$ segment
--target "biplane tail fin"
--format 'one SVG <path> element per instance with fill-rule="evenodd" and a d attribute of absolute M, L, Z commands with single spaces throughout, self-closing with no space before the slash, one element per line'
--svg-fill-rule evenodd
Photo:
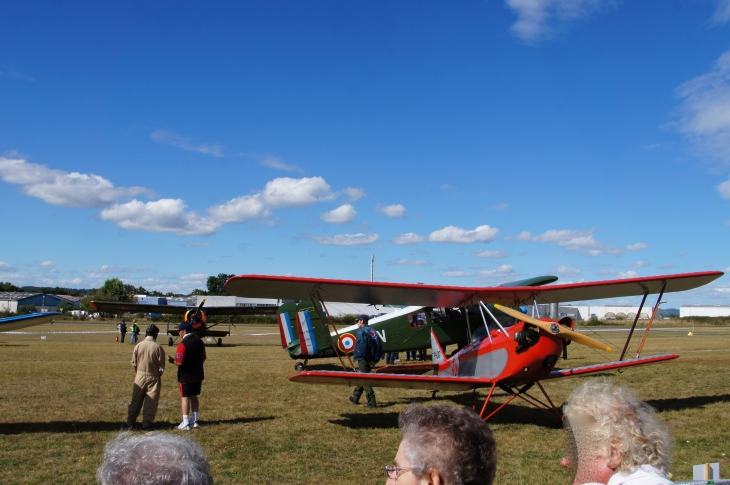
<path fill-rule="evenodd" d="M 293 329 L 290 318 L 288 312 L 282 312 L 277 315 L 278 324 L 281 340 L 282 349 L 287 349 L 294 339 L 294 334 Z"/>
<path fill-rule="evenodd" d="M 431 335 L 431 340 L 432 362 L 434 364 L 439 364 L 445 360 L 444 352 L 432 328 L 430 331 Z"/>

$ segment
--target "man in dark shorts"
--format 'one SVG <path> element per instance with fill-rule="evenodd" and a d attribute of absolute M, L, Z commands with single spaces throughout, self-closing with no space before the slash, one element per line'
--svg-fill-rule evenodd
<path fill-rule="evenodd" d="M 199 396 L 201 389 L 201 384 L 204 378 L 204 368 L 203 364 L 206 359 L 205 345 L 201 339 L 192 332 L 192 323 L 183 320 L 177 327 L 182 340 L 177 346 L 175 357 L 169 356 L 168 361 L 178 366 L 178 379 L 180 387 L 183 420 L 177 429 L 186 430 L 193 428 L 198 428 Z M 193 413 L 191 418 L 190 411 Z"/>

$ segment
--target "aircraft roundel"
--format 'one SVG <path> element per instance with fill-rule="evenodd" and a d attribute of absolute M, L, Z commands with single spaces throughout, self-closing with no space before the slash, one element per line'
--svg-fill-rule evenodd
<path fill-rule="evenodd" d="M 338 346 L 341 351 L 348 353 L 353 351 L 356 343 L 356 338 L 351 334 L 347 333 L 340 336 L 338 340 Z"/>

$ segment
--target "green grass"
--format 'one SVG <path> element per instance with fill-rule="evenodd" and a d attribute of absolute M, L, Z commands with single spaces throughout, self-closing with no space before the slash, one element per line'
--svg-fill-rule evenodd
<path fill-rule="evenodd" d="M 301 385 L 288 382 L 294 363 L 281 349 L 279 335 L 247 336 L 243 334 L 276 332 L 276 326 L 239 326 L 223 347 L 209 347 L 201 401 L 201 429 L 184 433 L 195 438 L 207 453 L 219 484 L 384 484 L 383 466 L 392 462 L 400 440 L 396 416 L 411 402 L 472 405 L 471 393 L 441 393 L 432 401 L 429 392 L 391 389 L 375 389 L 381 407 L 371 412 L 346 400 L 351 390 L 344 387 Z M 54 483 L 93 483 L 104 444 L 115 435 L 125 417 L 134 377 L 130 362 L 132 345 L 114 343 L 115 334 L 47 334 L 43 341 L 40 334 L 0 336 L 0 483 L 27 484 Z M 668 363 L 633 369 L 614 375 L 615 382 L 629 386 L 656 407 L 676 438 L 673 471 L 675 479 L 691 479 L 691 464 L 720 461 L 722 469 L 728 470 L 730 397 L 728 379 L 730 327 L 702 327 L 690 338 L 684 331 L 652 333 L 642 354 L 677 352 L 683 357 Z M 499 452 L 497 484 L 569 484 L 572 478 L 558 465 L 565 445 L 561 423 L 519 402 L 509 406 L 490 423 L 497 439 Z M 180 420 L 179 400 L 174 367 L 164 380 L 157 424 L 170 431 Z M 116 322 L 89 323 L 65 322 L 28 328 L 36 332 L 114 330 Z M 576 366 L 605 361 L 609 356 L 572 344 L 568 362 L 559 361 L 560 366 Z M 574 378 L 546 382 L 545 386 L 555 402 L 560 404 L 583 379 Z M 595 333 L 591 335 L 620 348 L 624 334 Z"/>

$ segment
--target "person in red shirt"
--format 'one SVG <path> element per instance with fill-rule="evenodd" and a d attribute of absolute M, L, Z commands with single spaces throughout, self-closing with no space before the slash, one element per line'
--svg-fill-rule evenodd
<path fill-rule="evenodd" d="M 205 346 L 202 340 L 192 332 L 192 323 L 183 320 L 177 327 L 182 340 L 177 347 L 174 359 L 171 355 L 167 361 L 178 366 L 178 380 L 180 384 L 181 404 L 183 420 L 176 429 L 185 430 L 199 427 L 198 417 L 199 409 L 199 396 L 204 375 L 204 362 L 206 358 Z"/>

